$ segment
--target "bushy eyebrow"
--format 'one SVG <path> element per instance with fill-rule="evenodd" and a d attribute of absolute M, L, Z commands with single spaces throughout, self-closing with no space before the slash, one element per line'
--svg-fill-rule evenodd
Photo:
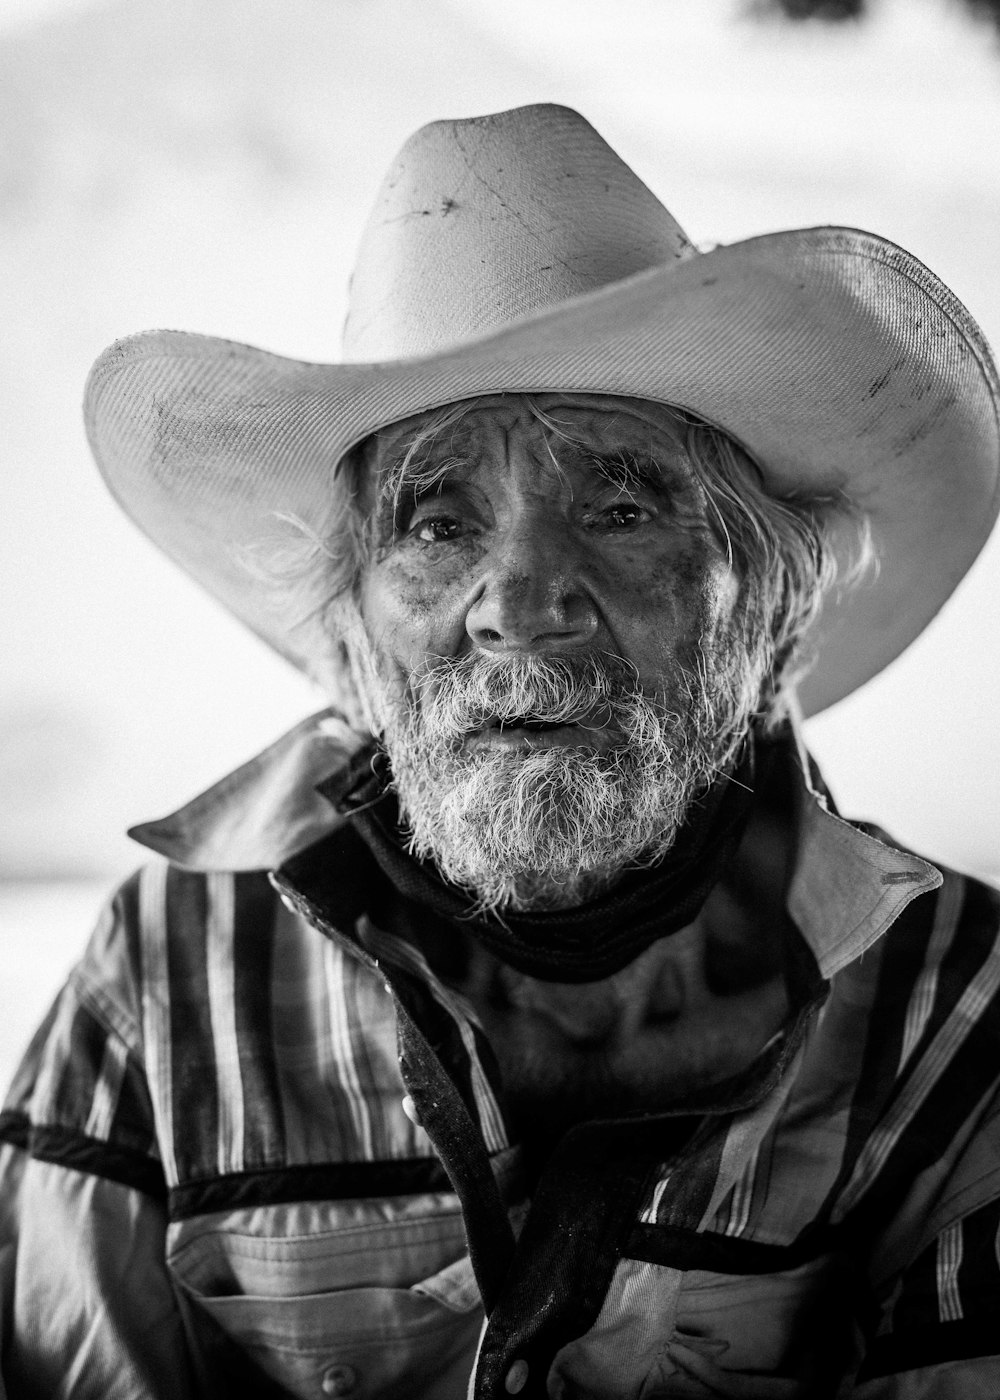
<path fill-rule="evenodd" d="M 579 443 L 562 443 L 560 447 L 559 457 L 563 464 L 573 463 L 595 471 L 615 489 L 625 495 L 637 490 L 647 489 L 662 494 L 669 494 L 687 482 L 688 478 L 676 463 L 661 458 L 648 451 L 623 447 L 609 450 L 595 450 Z"/>
<path fill-rule="evenodd" d="M 434 492 L 449 474 L 468 465 L 471 458 L 468 429 L 461 421 L 448 425 L 434 425 L 386 452 L 378 464 L 377 494 L 380 502 L 390 506 L 394 512 L 404 499 Z"/>
<path fill-rule="evenodd" d="M 393 532 L 405 505 L 425 496 L 438 493 L 447 478 L 475 468 L 474 436 L 462 421 L 426 432 L 385 451 L 378 461 L 376 524 L 380 532 Z M 571 465 L 596 472 L 623 496 L 644 488 L 663 494 L 670 494 L 689 481 L 678 464 L 655 455 L 651 450 L 624 447 L 602 450 L 562 434 L 557 442 L 545 445 L 550 463 L 557 472 Z"/>
<path fill-rule="evenodd" d="M 432 452 L 419 456 L 405 451 L 388 459 L 382 466 L 379 479 L 378 492 L 379 498 L 397 507 L 404 498 L 427 494 L 435 491 L 452 472 L 467 464 L 467 459 L 452 454 L 439 456 Z"/>
<path fill-rule="evenodd" d="M 667 476 L 660 464 L 649 455 L 641 455 L 625 449 L 619 449 L 609 452 L 595 452 L 584 449 L 578 453 L 581 464 L 594 470 L 612 486 L 623 493 L 644 488 L 662 489 L 666 483 Z"/>

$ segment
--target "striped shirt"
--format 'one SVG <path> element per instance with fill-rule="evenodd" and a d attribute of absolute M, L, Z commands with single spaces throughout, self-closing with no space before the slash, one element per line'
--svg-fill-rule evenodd
<path fill-rule="evenodd" d="M 212 1396 L 501 1397 L 748 1396 L 891 1400 L 1000 1396 L 1000 903 L 992 888 L 929 864 L 834 815 L 801 771 L 796 865 L 787 896 L 799 986 L 788 1024 L 747 1072 L 671 1112 L 572 1128 L 528 1192 L 491 1050 L 470 1006 L 436 977 L 418 949 L 380 923 L 379 874 L 363 846 L 314 787 L 345 763 L 351 744 L 329 717 L 317 717 L 175 815 L 137 833 L 163 855 L 120 889 L 23 1061 L 1 1117 L 0 1288 L 4 1326 L 2 1375 L 12 1399 Z"/>

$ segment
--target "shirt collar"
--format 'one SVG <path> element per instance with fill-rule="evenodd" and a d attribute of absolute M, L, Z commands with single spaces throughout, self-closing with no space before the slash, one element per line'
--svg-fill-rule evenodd
<path fill-rule="evenodd" d="M 849 823 L 831 811 L 812 761 L 805 749 L 799 724 L 792 724 L 798 752 L 798 822 L 796 859 L 787 897 L 788 911 L 816 958 L 821 975 L 827 980 L 874 944 L 913 898 L 941 886 L 944 877 L 932 864 L 891 844 L 872 829 Z"/>
<path fill-rule="evenodd" d="M 266 749 L 166 817 L 130 828 L 128 836 L 182 867 L 204 871 L 272 869 L 333 830 L 344 819 L 317 789 L 317 785 L 337 774 L 368 741 L 329 708 L 306 718 Z"/>
<path fill-rule="evenodd" d="M 367 742 L 333 710 L 324 710 L 304 720 L 268 748 L 167 817 L 131 828 L 129 836 L 180 866 L 203 871 L 273 869 L 335 829 L 344 819 L 316 788 L 342 770 Z M 817 780 L 796 725 L 799 782 L 796 793 L 798 838 L 795 866 L 788 894 L 788 910 L 816 959 L 821 976 L 828 979 L 872 945 L 913 898 L 942 884 L 942 876 L 931 864 L 834 815 Z"/>

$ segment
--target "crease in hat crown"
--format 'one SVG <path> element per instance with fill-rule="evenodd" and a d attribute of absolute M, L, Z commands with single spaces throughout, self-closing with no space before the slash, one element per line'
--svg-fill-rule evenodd
<path fill-rule="evenodd" d="M 647 270 L 692 256 L 696 251 L 678 222 L 581 114 L 556 104 L 538 104 L 480 117 L 433 122 L 419 129 L 403 146 L 382 183 L 361 240 L 352 280 L 342 348 L 347 361 L 383 361 L 430 355 Z"/>

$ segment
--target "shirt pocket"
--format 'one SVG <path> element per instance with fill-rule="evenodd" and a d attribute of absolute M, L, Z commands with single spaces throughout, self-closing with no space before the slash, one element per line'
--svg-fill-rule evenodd
<path fill-rule="evenodd" d="M 620 1260 L 603 1306 L 591 1329 L 564 1347 L 555 1358 L 549 1380 L 550 1394 L 557 1400 L 670 1400 L 717 1397 L 729 1400 L 835 1400 L 841 1379 L 856 1361 L 849 1295 L 850 1279 L 837 1262 L 822 1258 L 788 1270 L 769 1274 L 729 1274 L 672 1268 L 629 1259 Z"/>
<path fill-rule="evenodd" d="M 785 1395 L 820 1400 L 835 1396 L 842 1378 L 857 1362 L 857 1337 L 852 1300 L 857 1285 L 847 1262 L 836 1257 L 822 1256 L 795 1267 L 770 1273 L 724 1275 L 694 1271 L 685 1275 L 680 1294 L 674 1341 L 682 1349 L 686 1346 L 716 1384 L 714 1362 L 717 1358 L 719 1374 L 733 1373 L 757 1380 L 761 1395 L 771 1395 L 759 1377 L 770 1376 L 774 1396 Z M 746 1395 L 755 1394 L 746 1380 Z M 694 1364 L 691 1373 L 702 1374 Z M 720 1386 L 719 1394 L 730 1394 Z"/>
<path fill-rule="evenodd" d="M 182 1245 L 171 1252 L 171 1270 L 185 1292 L 264 1372 L 301 1400 L 327 1400 L 331 1395 L 357 1400 L 464 1400 L 483 1316 L 460 1216 L 455 1213 L 335 1226 L 317 1217 L 310 1226 L 300 1207 L 296 1219 L 263 1221 L 261 1211 L 244 1221 L 215 1221 L 201 1232 L 188 1229 Z"/>

